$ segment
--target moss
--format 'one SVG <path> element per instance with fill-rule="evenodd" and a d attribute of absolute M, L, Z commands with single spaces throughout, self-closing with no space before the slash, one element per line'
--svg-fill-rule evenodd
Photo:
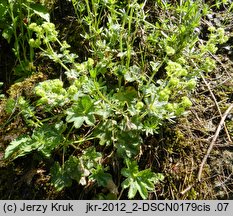
<path fill-rule="evenodd" d="M 9 98 L 15 98 L 21 96 L 19 95 L 24 95 L 28 97 L 32 96 L 32 91 L 35 86 L 37 83 L 42 81 L 46 79 L 46 76 L 42 73 L 36 73 L 27 78 L 23 81 L 22 82 L 18 82 L 12 85 L 7 92 L 7 93 L 9 96 Z"/>

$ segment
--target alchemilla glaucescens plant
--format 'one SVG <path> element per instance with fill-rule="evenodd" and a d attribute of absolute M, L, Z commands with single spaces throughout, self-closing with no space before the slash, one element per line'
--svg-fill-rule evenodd
<path fill-rule="evenodd" d="M 31 36 L 28 41 L 31 49 L 41 53 L 46 59 L 50 59 L 63 68 L 63 74 L 60 78 L 48 80 L 38 83 L 34 89 L 35 101 L 31 101 L 20 94 L 13 110 L 18 110 L 23 117 L 31 132 L 12 141 L 5 151 L 5 159 L 16 159 L 37 150 L 44 158 L 50 158 L 54 152 L 59 152 L 63 155 L 60 160 L 56 160 L 51 168 L 51 181 L 57 190 L 61 190 L 72 185 L 74 181 L 82 185 L 86 185 L 91 181 L 96 182 L 99 187 L 104 187 L 118 199 L 124 190 L 128 188 L 128 198 L 133 199 L 138 191 L 142 199 L 148 199 L 148 192 L 154 191 L 154 185 L 165 178 L 162 173 L 156 173 L 151 169 L 140 170 L 137 159 L 141 146 L 145 144 L 143 137 L 158 133 L 161 125 L 166 121 L 174 122 L 176 118 L 184 114 L 192 104 L 190 96 L 196 85 L 200 73 L 212 71 L 215 67 L 215 62 L 208 54 L 217 52 L 217 43 L 224 43 L 227 39 L 223 29 L 209 28 L 209 39 L 205 41 L 199 41 L 199 28 L 203 10 L 199 7 L 197 2 L 186 1 L 175 10 L 171 8 L 163 8 L 163 4 L 156 0 L 155 7 L 149 10 L 145 1 L 140 3 L 134 0 L 130 1 L 101 0 L 83 1 L 71 0 L 77 19 L 77 24 L 81 30 L 80 35 L 87 45 L 82 49 L 87 49 L 88 54 L 81 62 L 78 53 L 70 52 L 70 45 L 65 41 L 60 40 L 59 33 L 53 23 L 44 19 L 40 23 L 32 22 L 27 24 L 27 29 Z M 121 184 L 117 185 L 112 176 L 111 167 L 116 159 L 126 164 L 120 168 Z M 167 9 L 173 16 L 170 21 L 163 16 L 157 18 L 151 17 L 150 10 L 156 11 L 156 7 L 160 7 L 165 15 Z"/>

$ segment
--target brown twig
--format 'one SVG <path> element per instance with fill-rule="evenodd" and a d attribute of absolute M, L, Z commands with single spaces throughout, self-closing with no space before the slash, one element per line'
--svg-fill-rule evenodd
<path fill-rule="evenodd" d="M 216 131 L 212 141 L 208 149 L 206 154 L 203 159 L 201 164 L 200 165 L 199 171 L 198 174 L 198 179 L 199 183 L 201 181 L 201 177 L 204 165 L 206 162 L 207 158 L 208 158 L 213 147 L 217 138 L 219 135 L 221 129 L 224 124 L 226 118 L 229 113 L 233 107 L 233 105 L 232 103 L 222 116 L 221 120 Z"/>
<path fill-rule="evenodd" d="M 191 189 L 193 189 L 191 188 L 195 185 L 193 184 L 191 185 L 190 185 L 182 191 L 181 190 L 180 194 L 183 195 L 189 191 Z"/>
<path fill-rule="evenodd" d="M 201 76 L 211 95 L 217 108 L 221 118 L 223 117 L 219 106 L 214 94 L 213 93 L 209 85 L 204 77 L 204 76 L 201 72 L 200 74 Z M 225 123 L 226 122 L 223 122 L 224 128 L 228 139 L 231 144 L 232 142 L 232 141 L 226 126 Z"/>

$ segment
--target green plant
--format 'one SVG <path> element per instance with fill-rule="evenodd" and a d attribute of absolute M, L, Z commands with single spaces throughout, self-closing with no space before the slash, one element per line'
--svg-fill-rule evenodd
<path fill-rule="evenodd" d="M 134 198 L 138 190 L 143 199 L 147 199 L 148 197 L 148 190 L 153 192 L 154 188 L 154 184 L 164 179 L 164 176 L 161 174 L 156 174 L 152 172 L 148 169 L 141 171 L 138 170 L 138 166 L 136 161 L 131 161 L 127 158 L 126 161 L 127 168 L 122 168 L 121 173 L 124 177 L 128 177 L 121 183 L 123 189 L 128 188 L 129 188 L 128 195 L 130 199 Z"/>
<path fill-rule="evenodd" d="M 29 40 L 32 36 L 32 31 L 27 27 L 33 20 L 37 20 L 38 23 L 44 20 L 49 21 L 50 19 L 49 14 L 45 7 L 40 4 L 35 3 L 31 0 L 3 0 L 0 4 L 0 22 L 1 20 L 0 28 L 3 29 L 2 35 L 7 41 L 13 45 L 12 49 L 16 57 L 18 66 L 15 69 L 15 75 L 21 78 L 27 77 L 27 76 L 32 74 L 35 70 L 34 63 L 33 65 L 34 59 L 34 51 L 33 47 L 30 47 L 28 43 Z"/>
<path fill-rule="evenodd" d="M 210 6 L 213 8 L 217 7 L 215 8 L 219 9 L 221 6 L 225 6 L 229 4 L 230 3 L 232 2 L 228 0 L 214 0 L 212 5 Z"/>
<path fill-rule="evenodd" d="M 15 158 L 29 153 L 33 150 L 37 150 L 46 157 L 50 156 L 52 151 L 62 151 L 62 159 L 55 162 L 51 169 L 51 181 L 58 190 L 71 186 L 73 181 L 85 185 L 92 180 L 100 187 L 105 187 L 117 197 L 118 189 L 109 170 L 113 165 L 114 158 L 125 163 L 127 167 L 120 167 L 120 174 L 125 178 L 121 183 L 122 191 L 129 187 L 128 198 L 133 199 L 138 191 L 143 200 L 148 198 L 148 191 L 154 191 L 154 185 L 164 178 L 161 173 L 154 173 L 155 169 L 140 170 L 136 159 L 144 142 L 143 136 L 153 135 L 159 132 L 160 126 L 167 121 L 174 122 L 176 118 L 184 114 L 192 104 L 189 98 L 191 93 L 195 88 L 200 72 L 204 71 L 209 72 L 214 69 L 215 63 L 209 54 L 216 52 L 216 44 L 224 43 L 227 39 L 222 29 L 210 29 L 209 41 L 200 42 L 195 29 L 199 27 L 202 14 L 202 9 L 197 2 L 185 1 L 178 6 L 156 2 L 154 10 L 160 9 L 163 15 L 157 19 L 146 12 L 147 2 L 139 3 L 135 0 L 118 2 L 113 0 L 106 1 L 102 0 L 78 1 L 72 1 L 79 24 L 84 31 L 79 33 L 88 44 L 88 54 L 83 62 L 79 62 L 78 53 L 71 53 L 68 44 L 64 41 L 59 40 L 59 35 L 53 23 L 47 21 L 40 24 L 36 23 L 29 23 L 28 30 L 36 36 L 29 39 L 30 46 L 41 51 L 43 55 L 61 66 L 64 70 L 65 78 L 48 80 L 39 83 L 34 90 L 37 102 L 31 103 L 22 97 L 17 107 L 25 119 L 31 119 L 32 133 L 11 142 L 6 150 L 5 158 Z M 168 11 L 171 19 L 164 18 Z"/>

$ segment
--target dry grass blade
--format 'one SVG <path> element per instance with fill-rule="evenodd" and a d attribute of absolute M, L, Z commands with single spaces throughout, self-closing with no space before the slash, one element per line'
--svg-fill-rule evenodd
<path fill-rule="evenodd" d="M 217 108 L 221 118 L 223 117 L 219 106 L 217 101 L 214 95 L 214 94 L 211 89 L 209 85 L 204 77 L 202 73 L 200 73 L 201 76 L 211 95 Z M 224 128 L 228 139 L 231 144 L 232 142 L 232 141 L 228 132 L 227 128 L 225 124 L 225 122 L 223 122 Z"/>
<path fill-rule="evenodd" d="M 209 156 L 212 149 L 215 143 L 217 138 L 219 135 L 221 129 L 224 124 L 226 118 L 229 113 L 233 107 L 233 104 L 231 104 L 228 109 L 227 109 L 223 115 L 216 131 L 212 141 L 210 145 L 204 158 L 203 159 L 201 164 L 200 165 L 199 171 L 198 174 L 198 179 L 199 183 L 201 181 L 201 177 L 203 170 L 204 164 L 205 164 L 208 157 Z"/>

